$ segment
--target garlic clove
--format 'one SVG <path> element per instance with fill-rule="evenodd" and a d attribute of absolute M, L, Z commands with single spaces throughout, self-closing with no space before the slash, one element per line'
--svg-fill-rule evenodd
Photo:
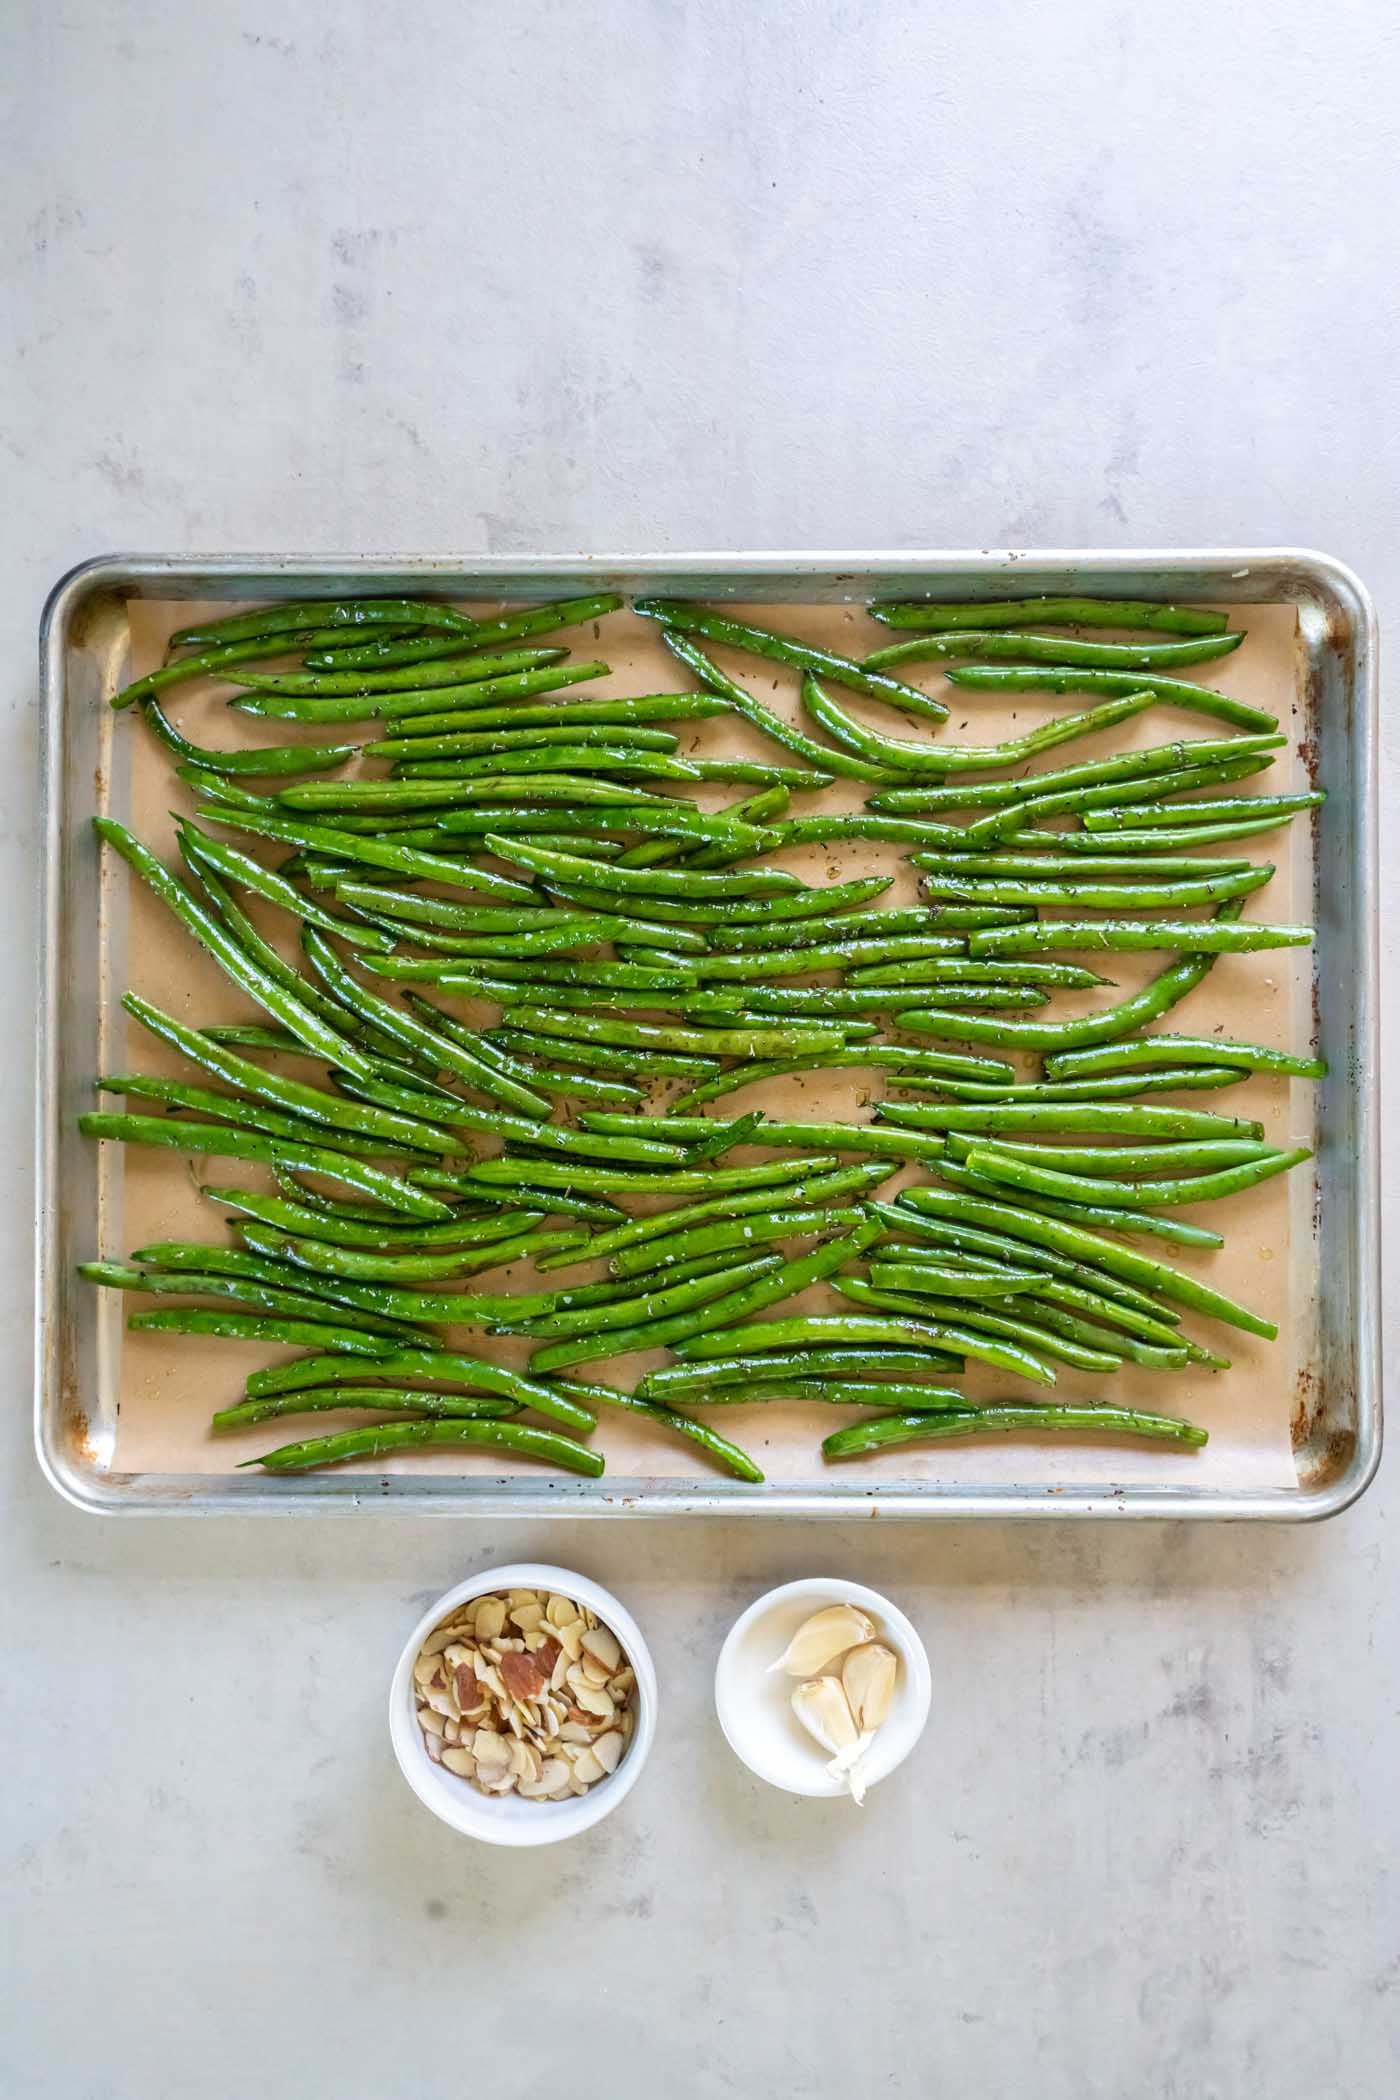
<path fill-rule="evenodd" d="M 835 1756 L 855 1748 L 860 1737 L 844 1691 L 836 1678 L 828 1676 L 806 1680 L 795 1687 L 791 1695 L 792 1711 L 801 1725 L 823 1749 Z"/>
<path fill-rule="evenodd" d="M 798 1629 L 781 1657 L 770 1666 L 770 1670 L 802 1678 L 813 1678 L 849 1649 L 870 1641 L 877 1630 L 865 1613 L 847 1604 L 837 1604 L 823 1609 L 807 1619 Z"/>
<path fill-rule="evenodd" d="M 872 1733 L 882 1725 L 889 1713 L 898 1674 L 898 1659 L 895 1653 L 881 1641 L 871 1641 L 845 1655 L 841 1670 L 841 1680 L 854 1718 L 860 1730 Z"/>

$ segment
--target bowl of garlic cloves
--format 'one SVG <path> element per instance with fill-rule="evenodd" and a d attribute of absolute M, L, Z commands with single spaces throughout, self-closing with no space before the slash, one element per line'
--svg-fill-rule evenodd
<path fill-rule="evenodd" d="M 846 1797 L 857 1803 L 905 1759 L 923 1731 L 930 1707 L 931 1684 L 925 1646 L 908 1618 L 879 1593 L 838 1578 L 814 1578 L 785 1585 L 759 1598 L 735 1623 L 721 1651 L 714 1682 L 718 1719 L 732 1750 L 759 1778 L 790 1792 L 815 1797 Z"/>

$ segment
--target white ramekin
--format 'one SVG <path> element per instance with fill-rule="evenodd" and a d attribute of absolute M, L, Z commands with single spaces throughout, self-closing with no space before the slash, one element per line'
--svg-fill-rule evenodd
<path fill-rule="evenodd" d="M 457 1832 L 493 1844 L 521 1847 L 552 1843 L 583 1833 L 618 1807 L 638 1780 L 651 1748 L 656 1726 L 657 1686 L 651 1654 L 634 1619 L 614 1595 L 584 1576 L 547 1564 L 518 1564 L 484 1570 L 443 1594 L 422 1617 L 407 1640 L 392 1681 L 389 1706 L 390 1735 L 400 1769 L 422 1803 Z M 488 1796 L 429 1759 L 415 1715 L 412 1669 L 424 1639 L 453 1610 L 477 1595 L 513 1588 L 544 1589 L 588 1606 L 617 1637 L 636 1675 L 634 1732 L 616 1771 L 592 1785 L 585 1794 L 554 1802 L 530 1800 L 514 1795 Z"/>

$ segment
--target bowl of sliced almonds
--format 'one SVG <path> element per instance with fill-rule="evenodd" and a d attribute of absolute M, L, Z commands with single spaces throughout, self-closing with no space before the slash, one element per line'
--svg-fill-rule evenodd
<path fill-rule="evenodd" d="M 490 1568 L 445 1594 L 415 1626 L 396 1668 L 390 1698 L 390 1733 L 399 1766 L 419 1799 L 452 1828 L 485 1842 L 532 1847 L 582 1833 L 619 1805 L 639 1777 L 654 1738 L 657 1693 L 654 1666 L 638 1626 L 617 1598 L 588 1578 L 542 1563 Z"/>

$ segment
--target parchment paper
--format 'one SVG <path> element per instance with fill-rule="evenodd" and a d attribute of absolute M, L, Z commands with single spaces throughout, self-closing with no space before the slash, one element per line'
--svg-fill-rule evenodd
<path fill-rule="evenodd" d="M 1154 1372 L 1130 1366 L 1106 1379 L 1062 1367 L 1053 1393 L 971 1366 L 962 1382 L 970 1396 L 1109 1401 L 1187 1415 L 1210 1430 L 1203 1453 L 1050 1436 L 914 1446 L 836 1468 L 821 1460 L 819 1439 L 853 1415 L 829 1406 L 723 1406 L 707 1418 L 747 1448 L 774 1482 L 1065 1484 L 1095 1479 L 1236 1489 L 1294 1483 L 1289 1426 L 1314 1349 L 1316 1270 L 1313 1173 L 1307 1166 L 1205 1209 L 1228 1245 L 1213 1254 L 1135 1237 L 1130 1244 L 1190 1271 L 1280 1323 L 1274 1344 L 1184 1312 L 1183 1329 L 1233 1359 L 1230 1371 Z M 240 1399 L 248 1372 L 289 1352 L 209 1338 L 127 1333 L 119 1353 L 118 1470 L 216 1474 L 277 1443 L 366 1419 L 328 1414 L 275 1421 L 217 1440 L 207 1428 L 210 1411 Z M 1206 980 L 1159 1026 L 1298 1048 L 1312 1041 L 1310 950 L 1221 957 Z M 224 1213 L 199 1195 L 197 1184 L 269 1186 L 255 1165 L 126 1147 L 105 1255 L 116 1258 L 158 1238 L 223 1239 Z M 133 880 L 126 980 L 146 998 L 194 1025 L 261 1018 L 156 900 Z M 1299 720 L 1296 614 L 1282 605 L 1231 609 L 1250 637 L 1235 655 L 1200 667 L 1202 681 L 1273 710 L 1286 730 Z M 624 611 L 564 636 L 578 660 L 600 654 L 612 672 L 573 696 L 682 690 L 691 684 L 648 622 Z M 855 1070 L 767 1081 L 716 1102 L 718 1116 L 762 1106 L 773 1118 L 867 1119 L 885 1075 Z M 713 1481 L 714 1468 L 685 1443 L 621 1413 L 605 1413 L 594 1441 L 608 1456 L 608 1483 Z M 241 716 L 225 707 L 229 686 L 193 681 L 170 694 L 167 712 L 194 741 L 218 746 L 374 736 L 372 726 L 322 731 Z M 993 741 L 1088 701 L 1075 697 L 959 693 L 933 664 L 905 667 L 908 680 L 951 700 L 947 740 Z M 179 866 L 170 812 L 193 806 L 166 753 L 133 715 L 121 725 L 129 754 L 130 823 L 154 849 Z M 1146 1098 L 1259 1118 L 1275 1145 L 1313 1141 L 1311 1085 L 1257 1075 L 1225 1091 Z M 1246 917 L 1305 923 L 1311 915 L 1310 830 L 1303 818 L 1286 829 L 1216 850 L 1275 862 L 1275 879 L 1245 903 Z M 878 871 L 897 878 L 876 909 L 915 901 L 914 877 L 896 845 L 846 841 L 791 852 L 784 862 L 813 883 Z M 858 607 L 750 607 L 752 618 L 858 656 L 891 638 Z M 1045 756 L 1049 765 L 1221 730 L 1213 721 L 1159 705 L 1116 730 Z M 787 757 L 735 716 L 674 724 L 681 752 L 785 763 Z M 132 676 L 154 667 L 173 629 L 234 608 L 136 601 L 131 606 Z M 125 1067 L 212 1084 L 118 1012 L 107 1015 L 106 1041 L 124 1048 Z M 795 678 L 779 666 L 717 650 L 725 667 L 789 719 L 802 721 Z M 1162 968 L 1163 957 L 1122 955 L 1101 964 L 1120 990 L 1054 995 L 1057 1018 L 1118 998 Z M 539 1468 L 468 1452 L 416 1455 L 398 1466 L 494 1476 Z M 524 1366 L 532 1345 L 460 1327 L 443 1342 Z M 841 702 L 889 735 L 921 737 L 923 724 L 842 690 Z M 1307 783 L 1295 748 L 1237 791 L 1276 792 Z M 582 1366 L 576 1375 L 629 1388 L 660 1355 Z M 522 1264 L 469 1279 L 467 1289 L 536 1289 L 534 1269 Z M 291 955 L 284 915 L 252 903 L 259 925 Z M 823 797 L 840 808 L 860 808 L 866 788 L 839 780 Z M 844 1303 L 822 1285 L 796 1302 L 803 1311 L 839 1311 Z M 715 808 L 753 790 L 708 784 L 695 798 Z M 476 1025 L 492 1025 L 497 1010 L 454 1000 L 451 1008 Z M 599 1269 L 553 1271 L 545 1285 L 594 1279 Z M 658 1084 L 651 1105 L 661 1108 L 686 1082 Z M 880 1191 L 930 1177 L 913 1164 Z M 792 814 L 815 808 L 815 797 L 793 796 Z M 111 798 L 124 815 L 120 763 Z M 753 1149 L 732 1154 L 734 1162 L 775 1156 Z M 324 1078 L 299 1058 L 285 1069 Z M 153 1302 L 131 1294 L 123 1311 Z"/>

